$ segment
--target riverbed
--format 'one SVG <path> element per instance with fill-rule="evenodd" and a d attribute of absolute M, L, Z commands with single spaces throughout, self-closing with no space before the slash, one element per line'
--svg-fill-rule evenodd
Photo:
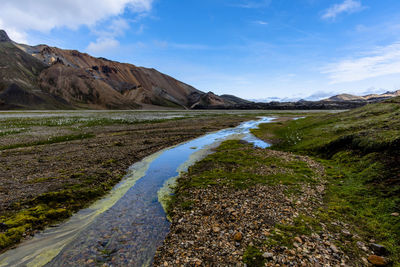
<path fill-rule="evenodd" d="M 46 230 L 37 235 L 32 239 L 22 244 L 18 248 L 11 250 L 0 256 L 0 266 L 9 266 L 24 265 L 28 266 L 93 265 L 105 264 L 114 266 L 118 265 L 141 266 L 150 264 L 157 248 L 161 244 L 169 230 L 169 224 L 159 198 L 162 191 L 169 192 L 164 188 L 169 185 L 167 181 L 179 175 L 180 171 L 185 171 L 189 165 L 205 156 L 222 141 L 231 138 L 242 139 L 264 149 L 268 144 L 252 136 L 249 130 L 261 123 L 269 122 L 272 118 L 263 118 L 257 121 L 245 122 L 236 127 L 218 131 L 158 152 L 138 162 L 131 166 L 126 176 L 106 197 L 98 201 L 90 207 L 79 212 L 66 222 L 60 225 Z"/>

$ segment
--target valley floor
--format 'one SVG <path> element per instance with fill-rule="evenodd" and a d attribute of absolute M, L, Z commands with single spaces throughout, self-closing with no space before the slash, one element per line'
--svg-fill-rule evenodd
<path fill-rule="evenodd" d="M 134 113 L 134 118 L 130 120 L 128 112 L 108 112 L 104 118 L 101 112 L 94 114 L 77 113 L 67 114 L 54 112 L 54 114 L 30 113 L 26 115 L 11 112 L 3 115 L 0 120 L 0 251 L 9 248 L 24 239 L 28 238 L 40 229 L 65 219 L 78 210 L 86 207 L 96 199 L 104 195 L 117 183 L 121 180 L 129 166 L 145 157 L 162 149 L 219 129 L 233 127 L 244 121 L 254 119 L 257 114 L 249 112 L 244 114 L 219 112 L 215 114 L 203 113 L 190 113 L 182 115 L 171 113 Z"/>

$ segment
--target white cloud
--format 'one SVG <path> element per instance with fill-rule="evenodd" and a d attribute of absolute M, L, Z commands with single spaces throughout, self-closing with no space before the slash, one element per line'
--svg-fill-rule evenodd
<path fill-rule="evenodd" d="M 95 41 L 97 42 L 91 42 L 88 46 L 86 50 L 91 53 L 98 54 L 100 54 L 109 50 L 118 48 L 119 44 L 119 43 L 116 39 L 112 38 L 99 38 Z"/>
<path fill-rule="evenodd" d="M 240 1 L 230 5 L 236 7 L 253 9 L 268 7 L 271 4 L 272 0 L 260 0 L 256 1 L 250 0 L 240 0 Z"/>
<path fill-rule="evenodd" d="M 42 32 L 47 32 L 55 28 L 65 27 L 74 30 L 83 25 L 92 27 L 100 21 L 121 15 L 127 9 L 137 12 L 145 12 L 150 10 L 152 5 L 152 0 L 55 0 L 42 0 L 38 1 L 26 0 L 2 0 L 0 11 L 0 26 L 8 32 L 10 37 L 18 41 L 26 41 L 26 32 L 30 30 L 34 30 Z"/>
<path fill-rule="evenodd" d="M 372 51 L 363 54 L 356 58 L 346 59 L 330 64 L 323 69 L 322 73 L 328 74 L 331 84 L 366 80 L 367 79 L 381 76 L 400 73 L 400 42 L 381 47 L 378 47 Z"/>
<path fill-rule="evenodd" d="M 344 2 L 340 4 L 336 4 L 332 6 L 325 11 L 322 16 L 323 19 L 334 19 L 339 15 L 343 13 L 354 13 L 360 11 L 364 8 L 359 0 L 344 0 Z"/>
<path fill-rule="evenodd" d="M 256 21 L 255 21 L 252 23 L 265 26 L 268 25 L 268 22 L 260 20 Z"/>

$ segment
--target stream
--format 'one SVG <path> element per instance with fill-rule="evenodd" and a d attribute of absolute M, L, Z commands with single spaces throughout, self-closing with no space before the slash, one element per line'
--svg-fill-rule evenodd
<path fill-rule="evenodd" d="M 274 119 L 265 117 L 257 121 L 245 122 L 236 127 L 218 131 L 155 153 L 132 165 L 123 180 L 107 195 L 102 199 L 97 201 L 91 206 L 78 212 L 65 222 L 59 225 L 47 229 L 15 248 L 0 255 L 0 266 L 146 266 L 151 265 L 157 247 L 161 245 L 169 230 L 170 224 L 166 217 L 162 201 L 171 191 L 168 187 L 181 171 L 186 171 L 188 167 L 208 154 L 223 141 L 229 139 L 241 139 L 253 144 L 258 147 L 265 148 L 270 145 L 250 134 L 250 129 L 257 127 L 261 123 L 267 123 Z"/>

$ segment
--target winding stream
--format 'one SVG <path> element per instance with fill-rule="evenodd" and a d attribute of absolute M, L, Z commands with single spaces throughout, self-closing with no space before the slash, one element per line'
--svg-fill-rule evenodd
<path fill-rule="evenodd" d="M 168 182 L 185 170 L 196 161 L 200 160 L 222 141 L 230 138 L 246 140 L 258 147 L 264 148 L 270 145 L 250 134 L 250 129 L 257 127 L 261 123 L 271 122 L 272 118 L 263 118 L 257 121 L 246 122 L 236 127 L 218 131 L 158 152 L 132 165 L 124 179 L 104 198 L 96 202 L 92 206 L 77 213 L 67 221 L 57 226 L 46 230 L 12 250 L 0 255 L 0 266 L 97 266 L 105 264 L 105 266 L 146 266 L 151 264 L 156 249 L 163 241 L 169 230 L 169 223 L 159 199 L 162 199 L 162 195 L 168 194 Z"/>

